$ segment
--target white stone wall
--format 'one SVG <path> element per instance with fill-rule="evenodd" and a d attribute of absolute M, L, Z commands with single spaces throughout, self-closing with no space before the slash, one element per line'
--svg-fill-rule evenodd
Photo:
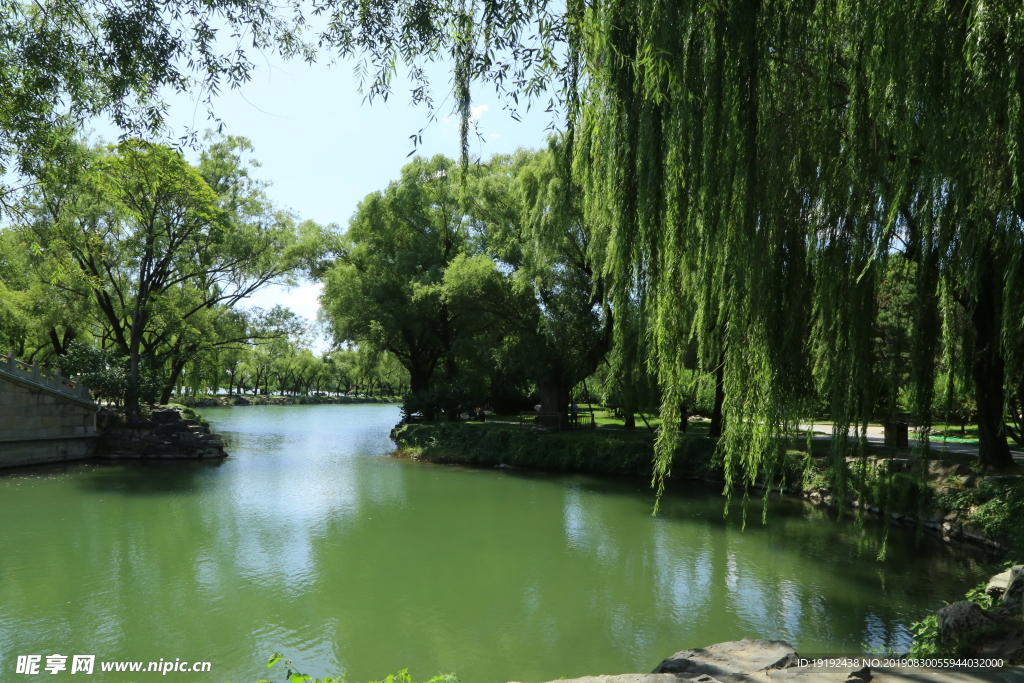
<path fill-rule="evenodd" d="M 0 467 L 23 464 L 50 462 L 88 457 L 96 433 L 95 408 L 69 399 L 56 393 L 2 375 L 0 379 Z"/>
<path fill-rule="evenodd" d="M 0 468 L 4 468 L 24 465 L 41 464 L 85 459 L 92 456 L 95 446 L 95 437 L 82 437 L 72 439 L 8 442 L 0 442 Z"/>

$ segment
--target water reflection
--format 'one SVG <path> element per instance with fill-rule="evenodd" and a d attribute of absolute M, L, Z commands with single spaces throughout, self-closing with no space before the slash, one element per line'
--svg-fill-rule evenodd
<path fill-rule="evenodd" d="M 96 493 L 105 493 L 137 496 L 185 495 L 198 493 L 205 484 L 209 482 L 212 472 L 223 465 L 223 459 L 205 461 L 150 461 L 102 462 L 89 465 L 93 469 L 92 476 L 78 478 L 79 485 Z"/>
<path fill-rule="evenodd" d="M 550 679 L 566 676 L 648 670 L 675 650 L 748 636 L 788 639 L 807 652 L 856 652 L 863 643 L 897 646 L 906 641 L 909 621 L 977 581 L 977 562 L 965 554 L 893 529 L 889 563 L 875 563 L 881 537 L 879 528 L 829 521 L 795 501 L 772 501 L 768 527 L 753 522 L 743 531 L 738 511 L 725 518 L 717 491 L 698 486 L 672 485 L 656 518 L 651 516 L 652 496 L 645 480 L 547 475 L 434 466 L 387 458 L 388 431 L 399 415 L 393 406 L 295 406 L 205 410 L 216 430 L 228 433 L 232 456 L 222 463 L 122 463 L 26 470 L 0 477 L 0 664 L 26 653 L 93 652 L 106 660 L 196 659 L 214 662 L 214 680 L 254 681 L 265 675 L 264 660 L 280 650 L 312 675 L 343 674 L 351 681 L 377 679 L 407 666 L 416 679 L 455 670 L 466 683 Z M 170 679 L 139 676 L 136 683 Z"/>
<path fill-rule="evenodd" d="M 785 639 L 810 652 L 861 652 L 863 645 L 880 650 L 904 650 L 910 645 L 909 623 L 925 611 L 912 605 L 938 604 L 934 585 L 923 584 L 919 572 L 905 569 L 914 565 L 946 585 L 954 577 L 967 577 L 980 570 L 981 559 L 966 549 L 955 549 L 903 529 L 890 530 L 888 563 L 878 564 L 877 557 L 885 535 L 882 526 L 831 520 L 799 501 L 775 498 L 769 502 L 769 524 L 761 526 L 758 515 L 749 514 L 745 531 L 741 509 L 724 516 L 722 500 L 713 489 L 677 484 L 665 499 L 663 516 L 631 527 L 621 519 L 610 520 L 608 515 L 619 507 L 608 499 L 623 496 L 649 504 L 650 492 L 618 480 L 618 491 L 605 480 L 592 487 L 585 477 L 564 485 L 563 528 L 567 547 L 610 569 L 612 575 L 639 569 L 646 562 L 653 569 L 641 579 L 653 588 L 652 614 L 667 610 L 676 623 L 667 627 L 710 642 L 737 637 L 736 626 L 746 635 Z M 633 625 L 614 629 L 642 634 L 644 625 Z M 706 636 L 728 623 L 720 638 Z"/>

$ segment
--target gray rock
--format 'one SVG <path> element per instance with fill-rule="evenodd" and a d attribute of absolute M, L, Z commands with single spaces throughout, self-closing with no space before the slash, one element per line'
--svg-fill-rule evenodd
<path fill-rule="evenodd" d="M 733 641 L 712 645 L 708 647 L 681 651 L 662 661 L 652 673 L 658 674 L 669 673 L 690 678 L 704 674 L 714 677 L 720 677 L 741 674 L 751 674 L 759 671 L 788 668 L 796 665 L 798 657 L 796 651 L 786 642 L 744 638 L 739 641 Z"/>
<path fill-rule="evenodd" d="M 1010 568 L 1007 584 L 1002 594 L 1001 607 L 1019 607 L 1024 605 L 1024 565 L 1017 565 Z"/>
<path fill-rule="evenodd" d="M 634 673 L 632 674 L 589 676 L 572 679 L 554 681 L 550 683 L 681 683 L 680 678 L 671 674 L 642 674 Z M 710 676 L 688 678 L 695 683 L 721 683 L 716 679 Z"/>
<path fill-rule="evenodd" d="M 159 424 L 152 430 L 155 435 L 165 436 L 178 433 L 188 432 L 188 426 L 180 422 L 164 422 Z"/>
<path fill-rule="evenodd" d="M 937 613 L 939 640 L 943 642 L 956 642 L 969 633 L 991 626 L 994 621 L 976 604 L 969 601 L 959 601 L 942 608 Z"/>
<path fill-rule="evenodd" d="M 1011 580 L 1011 569 L 1006 570 L 993 576 L 986 585 L 985 592 L 992 597 L 997 599 L 1003 595 Z"/>
<path fill-rule="evenodd" d="M 181 419 L 181 415 L 176 409 L 163 409 L 161 410 L 153 410 L 150 417 L 155 422 L 160 422 L 164 423 L 169 422 L 175 422 Z"/>

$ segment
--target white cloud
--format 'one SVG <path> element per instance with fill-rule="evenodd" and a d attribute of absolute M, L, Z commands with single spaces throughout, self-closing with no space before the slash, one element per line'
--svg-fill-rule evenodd
<path fill-rule="evenodd" d="M 471 107 L 470 111 L 471 113 L 470 120 L 479 120 L 484 112 L 489 111 L 489 105 L 483 104 L 475 107 Z"/>
<path fill-rule="evenodd" d="M 245 303 L 246 307 L 258 306 L 267 309 L 279 304 L 312 321 L 316 321 L 319 305 L 318 298 L 323 289 L 323 283 L 308 283 L 290 289 L 279 285 L 273 285 L 263 288 L 247 299 Z"/>

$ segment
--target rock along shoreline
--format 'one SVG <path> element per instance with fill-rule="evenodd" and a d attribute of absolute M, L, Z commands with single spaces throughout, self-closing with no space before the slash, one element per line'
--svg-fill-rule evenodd
<path fill-rule="evenodd" d="M 175 460 L 221 459 L 227 456 L 222 435 L 211 433 L 208 425 L 199 419 L 190 410 L 172 406 L 155 408 L 146 417 L 130 418 L 108 410 L 101 411 L 97 418 L 97 424 L 101 431 L 97 439 L 94 456 L 101 459 L 136 459 Z"/>
<path fill-rule="evenodd" d="M 872 655 L 849 655 L 801 657 L 788 642 L 746 638 L 678 652 L 665 659 L 650 673 L 588 676 L 550 682 L 560 683 L 767 683 L 789 681 L 796 683 L 967 683 L 1010 683 L 1024 680 L 1024 668 L 1003 657 L 1004 666 L 969 666 L 942 668 L 904 665 L 898 658 Z"/>

